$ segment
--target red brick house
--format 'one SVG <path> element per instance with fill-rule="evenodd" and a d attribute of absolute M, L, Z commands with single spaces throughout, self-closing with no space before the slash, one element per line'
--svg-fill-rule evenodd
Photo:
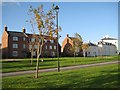
<path fill-rule="evenodd" d="M 35 52 L 34 50 L 34 55 L 36 58 L 37 46 L 38 48 L 38 42 L 41 43 L 41 41 L 42 40 L 38 39 L 39 35 L 34 35 L 35 37 L 34 36 L 33 38 L 33 34 L 30 34 L 26 33 L 26 31 L 23 27 L 22 32 L 10 31 L 9 32 L 6 25 L 4 28 L 4 31 L 2 37 L 2 57 L 5 58 L 23 58 L 28 57 L 30 56 L 31 48 L 35 48 L 36 50 Z M 51 40 L 49 37 L 50 36 L 45 36 L 45 44 L 43 45 L 42 56 L 50 57 L 52 56 L 56 56 L 57 54 L 57 39 L 55 36 L 54 39 Z M 59 51 L 61 51 L 60 49 L 61 47 L 59 43 L 59 45 Z M 33 42 L 34 44 L 34 45 L 32 44 Z"/>
<path fill-rule="evenodd" d="M 73 48 L 73 43 L 75 43 L 75 37 L 69 37 L 68 33 L 66 37 L 63 41 L 62 44 L 62 51 L 61 51 L 63 54 L 63 56 L 74 56 L 74 52 L 72 51 L 71 50 L 72 46 Z M 79 48 L 78 48 L 74 51 L 76 51 L 76 56 L 82 56 L 83 55 L 83 51 L 81 47 L 81 49 Z M 80 45 L 82 45 L 82 42 L 80 42 Z"/>

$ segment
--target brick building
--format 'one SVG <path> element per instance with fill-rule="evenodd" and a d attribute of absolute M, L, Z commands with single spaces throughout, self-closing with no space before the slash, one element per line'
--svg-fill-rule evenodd
<path fill-rule="evenodd" d="M 2 37 L 2 57 L 5 58 L 21 58 L 30 57 L 31 48 L 32 48 L 36 49 L 34 51 L 34 57 L 36 57 L 37 51 L 38 43 L 41 43 L 41 41 L 42 40 L 38 39 L 39 35 L 35 35 L 26 33 L 26 31 L 23 27 L 22 32 L 10 31 L 9 32 L 6 25 L 4 28 L 4 31 Z M 45 36 L 45 42 L 43 46 L 42 55 L 42 56 L 46 57 L 57 56 L 57 38 L 55 37 L 52 39 L 49 38 L 49 36 Z M 61 47 L 59 43 L 59 45 L 59 51 L 61 51 L 60 49 Z"/>
<path fill-rule="evenodd" d="M 73 56 L 74 54 L 73 50 L 72 52 L 71 49 L 73 47 L 73 43 L 76 43 L 75 39 L 77 38 L 73 37 L 69 37 L 68 33 L 66 37 L 63 41 L 62 43 L 62 47 L 61 50 L 62 48 L 61 52 L 63 53 L 63 56 Z M 77 48 L 76 46 L 75 53 L 76 51 L 75 56 L 83 56 L 83 51 L 81 47 L 81 50 L 78 46 Z M 82 42 L 78 43 L 82 46 Z"/>

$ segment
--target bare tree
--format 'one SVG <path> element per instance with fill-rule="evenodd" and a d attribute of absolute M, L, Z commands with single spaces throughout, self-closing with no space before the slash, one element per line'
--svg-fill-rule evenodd
<path fill-rule="evenodd" d="M 41 41 L 41 43 L 38 43 L 37 54 L 37 58 L 36 69 L 36 73 L 35 77 L 38 78 L 39 63 L 39 58 L 41 55 L 43 46 L 45 43 L 46 36 L 49 36 L 49 39 L 55 39 L 57 38 L 53 38 L 57 36 L 59 30 L 61 30 L 61 27 L 60 27 L 57 29 L 55 22 L 55 16 L 56 18 L 54 11 L 54 4 L 52 7 L 48 12 L 45 12 L 43 9 L 43 5 L 41 5 L 37 8 L 32 8 L 34 7 L 30 6 L 29 13 L 31 14 L 28 14 L 32 17 L 29 19 L 33 21 L 32 24 L 33 25 L 32 28 L 33 26 L 35 32 L 35 30 L 39 30 L 37 31 L 39 35 L 38 39 L 42 40 Z"/>

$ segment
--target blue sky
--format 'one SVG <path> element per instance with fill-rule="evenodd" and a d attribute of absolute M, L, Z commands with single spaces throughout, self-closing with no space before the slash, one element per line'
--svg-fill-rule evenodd
<path fill-rule="evenodd" d="M 58 7 L 60 8 L 59 15 L 59 24 L 62 28 L 62 32 L 60 32 L 61 37 L 59 43 L 60 41 L 60 45 L 66 36 L 66 34 L 69 34 L 69 36 L 73 36 L 76 32 L 80 34 L 82 37 L 84 42 L 86 42 L 89 40 L 93 42 L 96 42 L 102 38 L 104 37 L 102 36 L 108 35 L 112 37 L 118 38 L 118 3 L 116 2 L 78 2 L 72 3 L 74 2 L 57 2 L 53 4 L 60 6 Z M 50 3 L 46 2 L 42 3 L 43 2 L 35 2 L 37 3 L 29 2 L 18 3 L 12 2 L 6 3 L 2 3 L 2 29 L 1 27 L 2 32 L 0 32 L 1 37 L 3 32 L 4 26 L 5 25 L 9 26 L 8 27 L 8 30 L 15 31 L 22 31 L 22 29 L 24 26 L 29 34 L 30 32 L 30 25 L 25 21 L 29 18 L 28 17 L 27 13 L 30 5 L 31 5 L 36 8 L 37 7 L 42 4 L 44 5 L 44 9 L 48 11 L 53 3 L 51 1 Z"/>

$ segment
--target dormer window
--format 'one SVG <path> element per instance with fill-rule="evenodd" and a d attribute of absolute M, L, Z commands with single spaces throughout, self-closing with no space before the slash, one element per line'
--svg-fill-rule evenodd
<path fill-rule="evenodd" d="M 18 37 L 17 36 L 13 36 L 13 41 L 18 41 Z"/>

